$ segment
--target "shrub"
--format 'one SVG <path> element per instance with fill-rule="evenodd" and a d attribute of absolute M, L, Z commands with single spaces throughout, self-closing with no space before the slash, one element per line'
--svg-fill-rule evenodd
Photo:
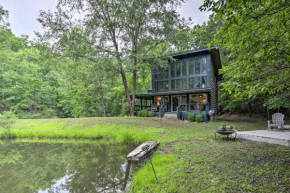
<path fill-rule="evenodd" d="M 148 117 L 153 117 L 154 116 L 154 112 L 152 111 L 148 111 Z"/>
<path fill-rule="evenodd" d="M 195 118 L 198 123 L 202 122 L 203 120 L 203 118 L 201 114 L 200 114 L 195 117 Z"/>
<path fill-rule="evenodd" d="M 13 126 L 13 125 L 16 121 L 16 117 L 13 112 L 12 112 L 9 111 L 5 112 L 1 114 L 0 115 L 0 128 L 3 128 L 7 134 L 9 138 L 12 138 L 12 135 L 11 130 Z"/>
<path fill-rule="evenodd" d="M 153 111 L 149 111 L 145 109 L 138 111 L 137 114 L 139 117 L 153 117 L 154 116 L 154 112 Z"/>
<path fill-rule="evenodd" d="M 137 115 L 140 117 L 146 117 L 147 115 L 147 110 L 141 110 L 137 112 Z"/>
<path fill-rule="evenodd" d="M 192 113 L 191 112 L 188 116 L 188 120 L 192 122 L 195 120 L 195 115 Z"/>

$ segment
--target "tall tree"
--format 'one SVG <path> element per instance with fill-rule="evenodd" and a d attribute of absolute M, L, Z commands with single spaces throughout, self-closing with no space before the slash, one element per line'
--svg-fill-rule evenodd
<path fill-rule="evenodd" d="M 125 90 L 127 101 L 130 107 L 130 114 L 134 116 L 135 99 L 137 82 L 140 72 L 149 66 L 153 67 L 159 64 L 165 64 L 164 60 L 168 59 L 168 47 L 161 47 L 163 43 L 173 42 L 182 37 L 177 35 L 180 31 L 184 31 L 188 30 L 188 21 L 181 19 L 175 9 L 183 0 L 157 0 L 153 1 L 143 0 L 123 0 L 119 1 L 113 0 L 59 0 L 58 5 L 58 11 L 54 14 L 47 12 L 41 12 L 40 18 L 38 19 L 43 26 L 48 29 L 42 38 L 45 39 L 54 39 L 59 42 L 57 48 L 64 47 L 63 40 L 70 37 L 67 35 L 76 28 L 81 26 L 89 38 L 88 42 L 96 54 L 87 56 L 85 52 L 81 53 L 83 57 L 89 57 L 90 60 L 95 60 L 98 55 L 116 60 L 117 65 L 111 65 L 110 68 L 116 71 L 120 74 Z M 79 20 L 74 16 L 75 12 L 79 13 Z M 130 75 L 132 79 L 131 85 L 128 81 Z M 63 53 L 60 48 L 58 53 Z"/>
<path fill-rule="evenodd" d="M 231 51 L 232 55 L 235 59 L 230 62 L 229 65 L 224 67 L 222 71 L 224 75 L 225 81 L 223 85 L 226 90 L 231 93 L 236 99 L 253 98 L 261 96 L 268 98 L 268 100 L 265 104 L 272 108 L 285 107 L 290 106 L 289 98 L 290 78 L 290 44 L 289 46 L 290 38 L 289 34 L 290 24 L 290 2 L 285 0 L 263 0 L 259 1 L 253 0 L 246 1 L 234 0 L 231 1 L 223 0 L 216 1 L 212 0 L 205 0 L 201 10 L 210 10 L 214 12 L 217 19 L 222 17 L 225 22 L 223 26 L 219 31 L 215 39 L 215 43 L 224 46 Z M 282 101 L 286 99 L 288 101 L 277 103 L 277 100 Z"/>
<path fill-rule="evenodd" d="M 8 11 L 4 9 L 4 7 L 0 5 L 0 26 L 5 26 L 9 25 L 8 19 L 9 15 L 9 12 Z"/>

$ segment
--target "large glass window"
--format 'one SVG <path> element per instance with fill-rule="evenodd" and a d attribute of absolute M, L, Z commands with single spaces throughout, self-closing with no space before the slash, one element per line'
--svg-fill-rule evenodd
<path fill-rule="evenodd" d="M 173 63 L 171 63 L 171 77 L 175 77 L 175 64 Z"/>
<path fill-rule="evenodd" d="M 170 111 L 170 108 L 169 103 L 170 105 L 169 100 L 169 96 L 164 96 L 164 110 L 167 111 L 165 112 Z"/>
<path fill-rule="evenodd" d="M 187 111 L 187 106 L 186 95 L 182 95 L 182 100 L 181 101 L 182 107 L 182 111 Z"/>
<path fill-rule="evenodd" d="M 202 88 L 207 88 L 207 76 L 203 76 L 201 77 L 202 81 L 201 84 Z"/>
<path fill-rule="evenodd" d="M 152 110 L 157 111 L 159 111 L 159 108 L 162 104 L 162 97 L 161 96 L 157 96 L 155 97 L 154 98 L 154 103 L 152 107 Z"/>
<path fill-rule="evenodd" d="M 187 79 L 183 79 L 183 90 L 187 89 Z"/>
<path fill-rule="evenodd" d="M 168 81 L 165 81 L 164 84 L 164 91 L 168 91 L 168 86 L 169 88 Z"/>
<path fill-rule="evenodd" d="M 179 80 L 175 80 L 177 81 L 177 85 L 176 90 L 182 90 L 182 79 L 177 79 Z"/>
<path fill-rule="evenodd" d="M 175 80 L 171 80 L 171 89 L 172 91 L 175 90 Z"/>
<path fill-rule="evenodd" d="M 163 82 L 161 81 L 159 82 L 158 83 L 159 91 L 161 91 L 162 93 L 163 89 Z"/>
<path fill-rule="evenodd" d="M 195 74 L 200 74 L 200 63 L 199 59 L 196 59 L 195 62 Z"/>
<path fill-rule="evenodd" d="M 182 76 L 187 76 L 187 66 L 185 60 L 182 64 Z"/>
<path fill-rule="evenodd" d="M 181 63 L 177 63 L 176 66 L 176 76 L 179 77 L 181 76 Z"/>
<path fill-rule="evenodd" d="M 189 99 L 190 104 L 189 107 L 190 105 L 190 110 L 200 110 L 202 111 L 206 110 L 206 94 L 192 94 Z"/>
<path fill-rule="evenodd" d="M 155 87 L 155 92 L 158 92 L 159 90 L 158 86 L 158 82 L 156 82 L 154 83 Z"/>
<path fill-rule="evenodd" d="M 194 88 L 201 88 L 200 81 L 200 77 L 195 77 L 194 80 Z"/>
<path fill-rule="evenodd" d="M 171 111 L 173 111 L 173 112 L 177 110 L 177 108 L 179 105 L 179 96 L 172 96 L 171 99 Z"/>
<path fill-rule="evenodd" d="M 191 59 L 191 61 L 189 61 L 189 75 L 193 75 L 194 73 L 194 63 Z"/>
<path fill-rule="evenodd" d="M 207 62 L 206 58 L 203 58 L 202 61 L 202 73 L 205 74 L 206 74 L 207 66 Z"/>
<path fill-rule="evenodd" d="M 189 89 L 193 89 L 194 87 L 194 78 L 189 78 Z"/>
<path fill-rule="evenodd" d="M 164 77 L 165 79 L 168 78 L 168 67 L 164 68 Z"/>

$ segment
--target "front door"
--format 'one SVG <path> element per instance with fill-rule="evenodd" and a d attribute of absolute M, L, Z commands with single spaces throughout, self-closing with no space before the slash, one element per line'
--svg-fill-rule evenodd
<path fill-rule="evenodd" d="M 172 96 L 171 99 L 171 106 L 172 112 L 178 111 L 177 110 L 178 105 L 179 107 L 179 102 L 180 96 L 178 95 L 176 96 Z"/>

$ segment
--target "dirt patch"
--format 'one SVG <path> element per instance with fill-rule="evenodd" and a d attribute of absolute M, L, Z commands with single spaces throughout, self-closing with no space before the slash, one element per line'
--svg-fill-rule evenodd
<path fill-rule="evenodd" d="M 173 141 L 175 142 L 172 142 L 168 144 L 164 147 L 159 149 L 159 152 L 163 154 L 172 154 L 173 150 L 174 152 L 174 147 L 177 142 L 178 144 L 178 141 Z"/>
<path fill-rule="evenodd" d="M 259 115 L 254 115 L 250 117 L 250 116 L 243 115 L 231 114 L 224 114 L 219 116 L 216 118 L 223 120 L 231 121 L 246 122 L 244 121 L 251 122 L 256 122 L 254 123 L 260 122 L 264 122 L 269 119 L 267 119 Z"/>

